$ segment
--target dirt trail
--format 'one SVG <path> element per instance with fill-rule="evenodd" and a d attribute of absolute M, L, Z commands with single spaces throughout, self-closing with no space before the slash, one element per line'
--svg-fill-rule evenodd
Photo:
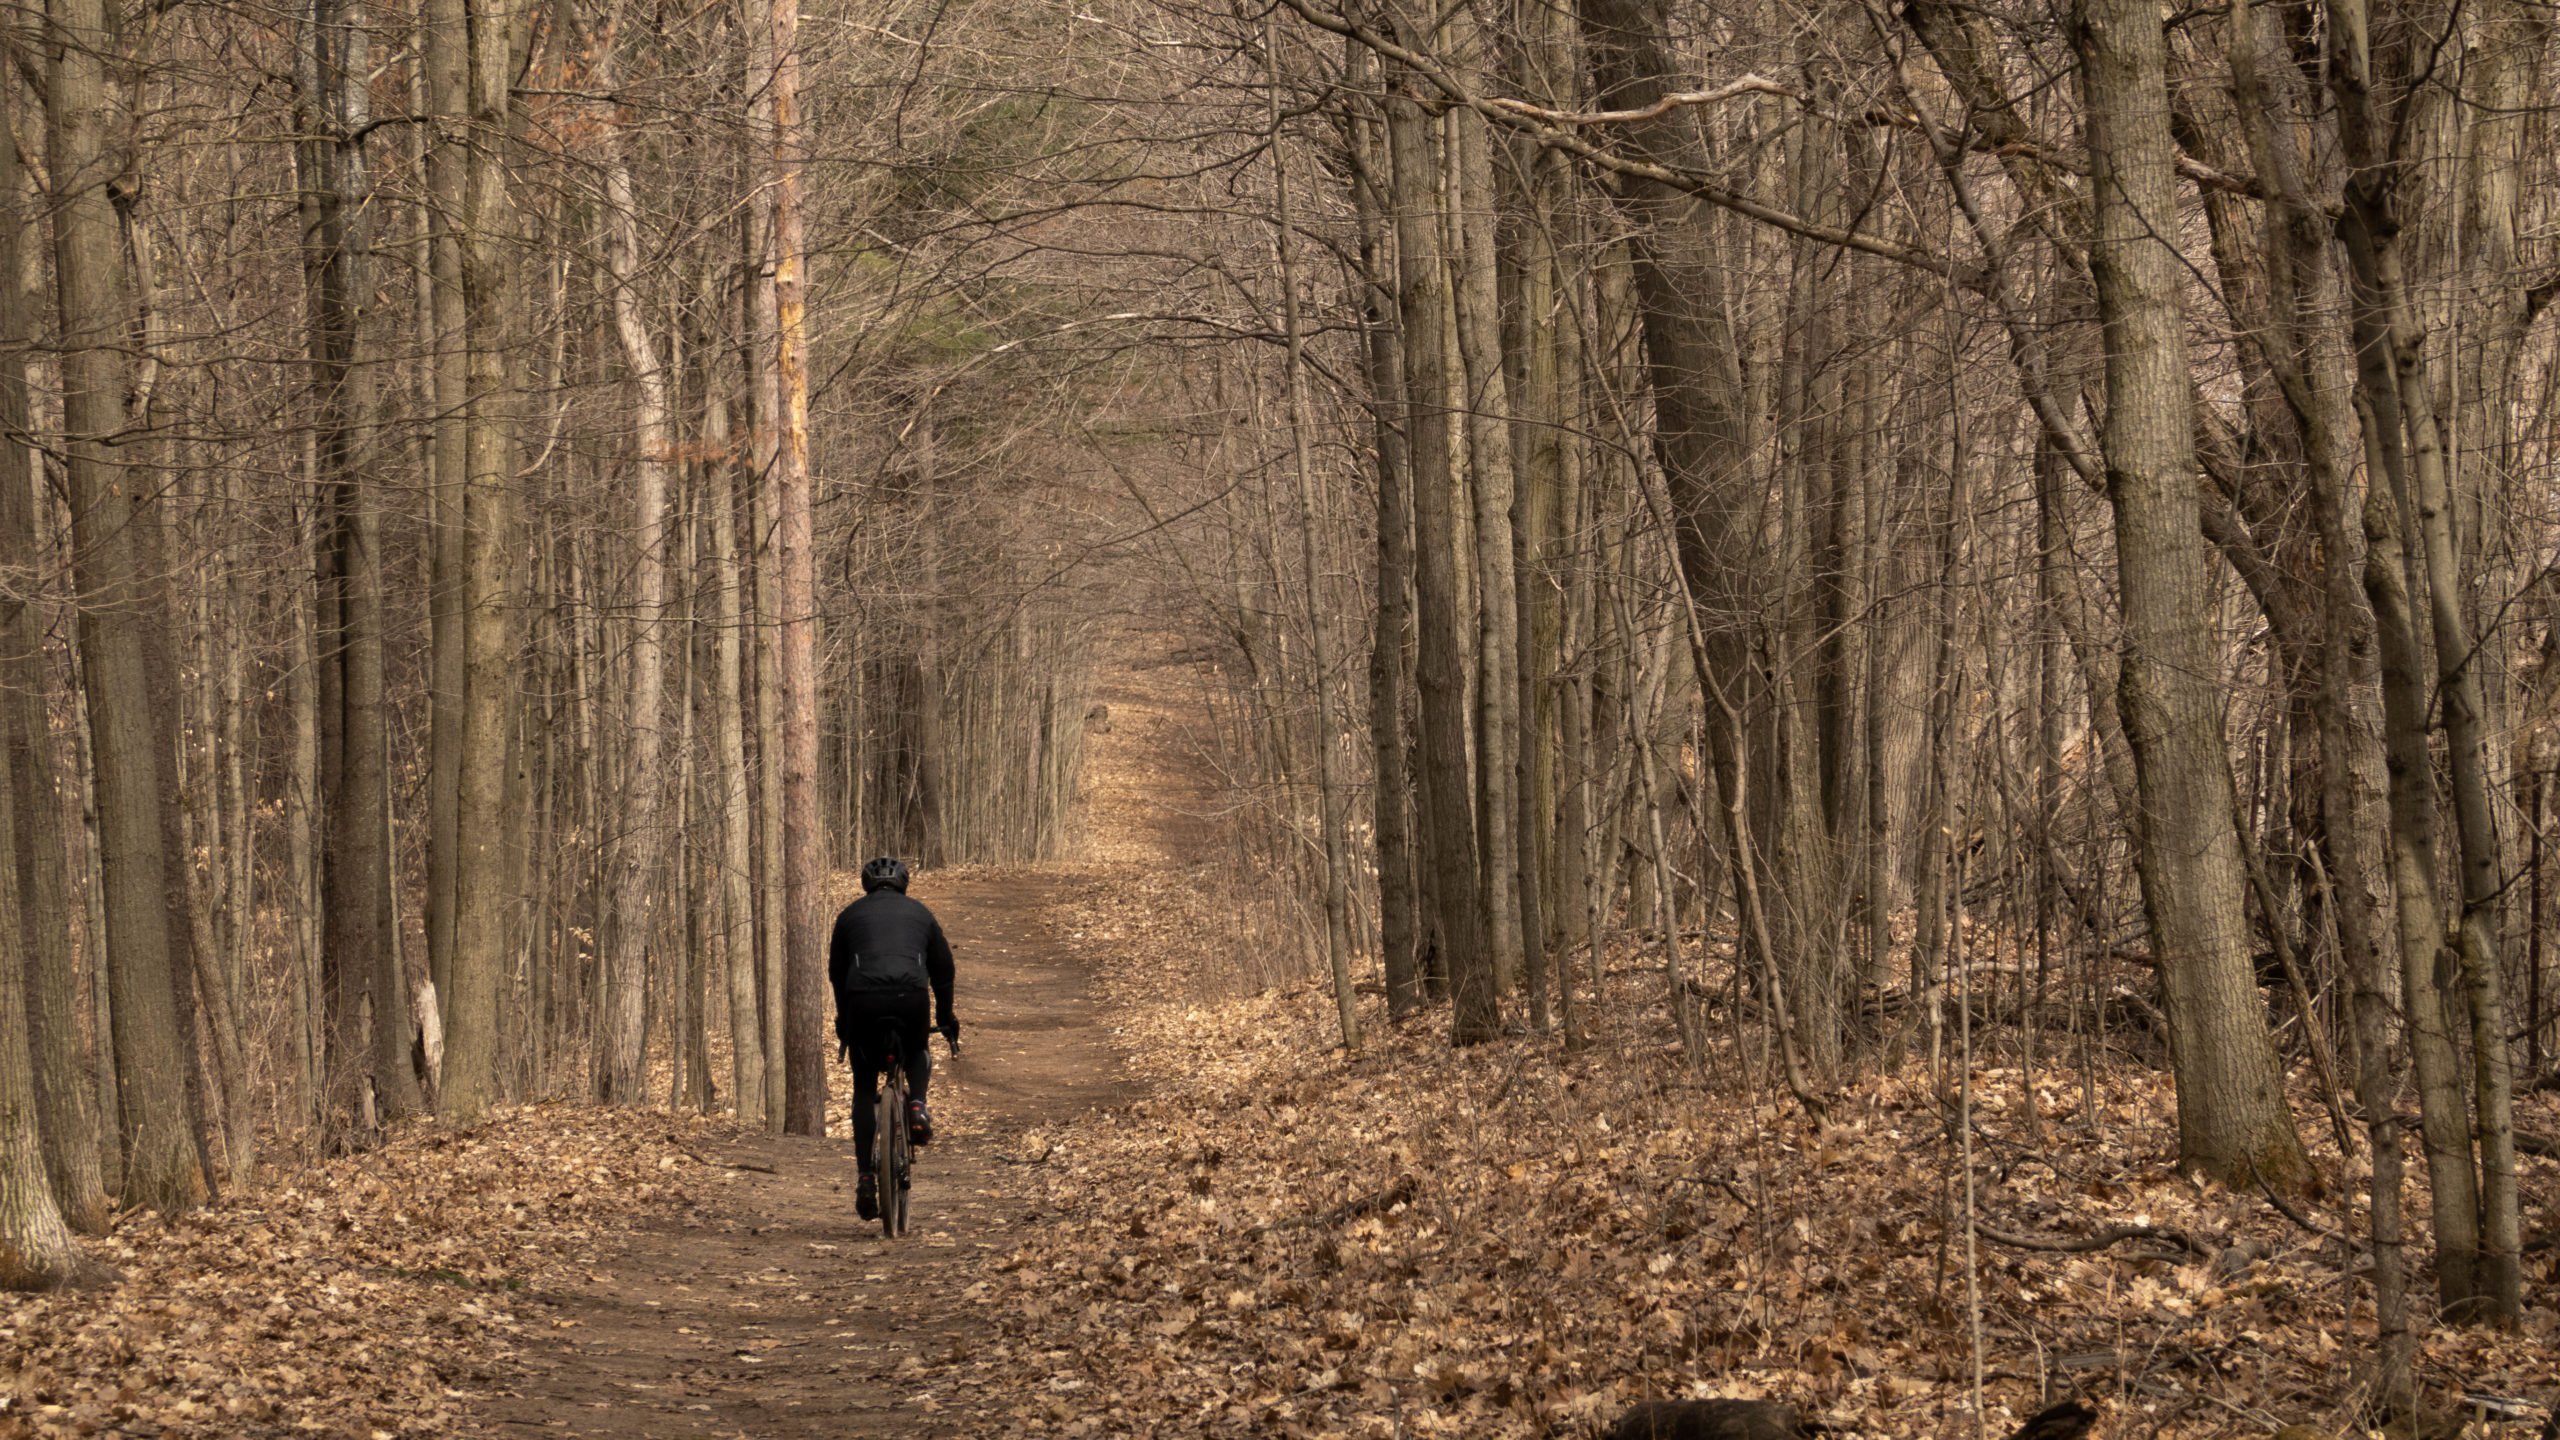
<path fill-rule="evenodd" d="M 1088 877 L 1070 870 L 971 870 L 918 879 L 914 893 L 937 911 L 958 952 L 962 1053 L 955 1063 L 937 1042 L 932 1102 L 941 1135 L 918 1159 L 911 1235 L 893 1243 L 855 1215 L 853 1142 L 738 1133 L 701 1154 L 727 1167 L 724 1178 L 689 1179 L 690 1209 L 648 1218 L 601 1250 L 583 1273 L 517 1310 L 535 1337 L 471 1415 L 475 1433 L 695 1437 L 975 1437 L 1006 1433 L 1020 1396 L 984 1383 L 995 1367 L 971 1358 L 998 1343 L 964 1293 L 978 1261 L 1010 1250 L 1034 1217 L 1020 1198 L 1027 1132 L 1070 1124 L 1129 1093 L 1088 982 L 1099 957 L 1065 935 L 1060 906 Z M 1112 688 L 1112 725 L 1088 743 L 1086 854 L 1114 866 L 1178 847 L 1188 817 L 1165 808 L 1149 775 L 1165 715 L 1143 691 Z M 840 1071 L 829 1124 L 834 1137 L 849 1136 Z"/>

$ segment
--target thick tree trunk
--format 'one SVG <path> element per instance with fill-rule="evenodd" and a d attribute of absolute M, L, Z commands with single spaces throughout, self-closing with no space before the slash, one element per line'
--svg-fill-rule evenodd
<path fill-rule="evenodd" d="M 516 296 L 513 253 L 504 231 L 511 206 L 503 152 L 508 136 L 513 0 L 467 0 L 469 53 L 466 200 L 459 228 L 468 366 L 463 507 L 463 643 L 465 655 L 455 888 L 453 1015 L 447 1028 L 445 1115 L 452 1124 L 472 1124 L 500 1099 L 500 1002 L 509 959 L 506 953 L 509 867 L 505 797 L 514 691 L 515 633 L 511 582 L 513 443 L 506 398 L 505 309 Z"/>
<path fill-rule="evenodd" d="M 1758 665 L 1748 653 L 1747 638 L 1763 603 L 1758 527 L 1763 495 L 1753 479 L 1749 410 L 1728 283 L 1730 269 L 1711 221 L 1689 196 L 1651 180 L 1632 180 L 1622 192 L 1629 215 L 1645 223 L 1629 240 L 1631 295 L 1638 313 L 1655 420 L 1650 440 L 1667 489 L 1667 516 L 1688 613 L 1678 621 L 1689 635 L 1704 706 L 1705 766 L 1719 795 L 1743 788 L 1728 766 L 1754 761 L 1747 736 L 1728 735 L 1724 728 L 1755 712 Z M 1595 0 L 1584 9 L 1583 30 L 1596 84 L 1594 102 L 1612 108 L 1646 109 L 1670 91 L 1677 68 L 1660 0 Z M 1624 142 L 1638 158 L 1662 165 L 1696 165 L 1704 159 L 1694 117 L 1673 106 L 1662 115 L 1625 126 Z M 1750 855 L 1736 854 L 1733 865 L 1757 863 Z"/>
<path fill-rule="evenodd" d="M 2180 293 L 2185 268 L 2165 218 L 2176 214 L 2174 147 L 2169 133 L 2164 26 L 2158 9 L 2136 0 L 2076 0 L 2070 35 L 2080 60 L 2096 214 L 2090 260 L 2105 338 L 2107 411 L 2101 443 L 2115 515 L 2124 633 L 2118 688 L 2141 808 L 2129 820 L 2170 1026 L 2178 1093 L 2181 1166 L 2236 1185 L 2257 1179 L 2284 1189 L 2304 1180 L 2309 1164 L 2285 1104 L 2282 1072 L 2254 983 L 2242 908 L 2242 871 L 2222 725 L 2221 660 L 2207 597 L 2206 550 L 2199 536 L 2188 358 Z"/>
<path fill-rule="evenodd" d="M 48 1290 L 73 1279 L 83 1262 L 55 1201 L 55 1188 L 47 1176 L 28 1037 L 29 1014 L 23 985 L 29 966 L 14 879 L 20 842 L 13 819 L 14 798 L 9 776 L 0 775 L 0 1291 Z M 0 747 L 0 766 L 10 765 L 9 750 Z M 15 286 L 14 271 L 0 282 Z"/>
<path fill-rule="evenodd" d="M 109 974 L 124 1160 L 122 1200 L 174 1214 L 194 1206 L 202 1190 L 184 1099 L 183 1069 L 193 1048 L 179 1026 L 177 945 L 166 903 L 169 862 L 161 840 L 159 775 L 144 643 L 159 592 L 139 573 L 132 523 L 140 508 L 155 502 L 147 477 L 120 446 L 127 427 L 125 361 L 132 311 L 112 188 L 121 182 L 128 158 L 111 147 L 108 136 L 126 134 L 105 67 L 120 48 L 100 0 L 55 0 L 49 7 L 47 112 L 63 397 L 65 469 L 71 498 L 75 580 L 87 607 L 80 634 L 96 781 Z"/>
<path fill-rule="evenodd" d="M 71 945 L 70 900 L 48 704 L 51 692 L 40 607 L 42 553 L 25 443 L 31 420 L 22 354 L 34 335 L 33 297 L 22 288 L 22 172 L 15 146 L 0 146 L 0 353 L 0 507 L 0 764 L 7 765 L 16 817 L 15 873 L 0 869 L 0 885 L 14 885 L 19 908 L 15 925 L 0 914 L 0 928 L 24 936 L 24 980 L 33 1081 L 46 1167 L 59 1215 L 75 1231 L 104 1234 L 108 1215 L 96 1097 L 82 1052 L 77 1018 L 80 971 Z M 12 978 L 0 969 L 0 986 Z"/>

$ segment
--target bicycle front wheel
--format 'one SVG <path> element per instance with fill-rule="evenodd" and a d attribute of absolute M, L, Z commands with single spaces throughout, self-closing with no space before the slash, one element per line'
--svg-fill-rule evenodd
<path fill-rule="evenodd" d="M 891 1128 L 896 1181 L 893 1191 L 884 1198 L 884 1215 L 895 1215 L 895 1235 L 904 1235 L 908 1231 L 909 1202 L 912 1180 L 913 1145 L 908 1112 L 911 1095 L 907 1078 L 902 1068 L 899 1072 L 893 1121 Z"/>
<path fill-rule="evenodd" d="M 877 1097 L 875 1117 L 874 1167 L 879 1194 L 880 1217 L 885 1238 L 896 1238 L 904 1230 L 907 1177 L 906 1082 L 902 1069 L 892 1066 L 884 1077 Z"/>

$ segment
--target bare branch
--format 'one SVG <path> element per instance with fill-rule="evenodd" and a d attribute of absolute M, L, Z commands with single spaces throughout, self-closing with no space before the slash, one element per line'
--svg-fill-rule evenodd
<path fill-rule="evenodd" d="M 1713 90 L 1675 92 L 1661 96 L 1654 104 L 1640 109 L 1582 112 L 1552 110 L 1507 97 L 1492 97 L 1482 103 L 1499 110 L 1550 125 L 1585 125 L 1630 123 L 1659 117 L 1678 107 L 1715 104 L 1749 94 L 1767 94 L 1804 103 L 1806 96 L 1799 90 L 1754 74 L 1748 74 Z"/>
<path fill-rule="evenodd" d="M 1869 253 L 1937 275 L 1967 290 L 1979 292 L 1986 281 L 1980 266 L 1864 232 L 1822 224 L 1754 200 L 1701 173 L 1621 157 L 1557 127 L 1475 94 L 1431 56 L 1416 52 L 1358 22 L 1315 8 L 1304 0 L 1282 0 L 1294 13 L 1319 28 L 1353 40 L 1381 56 L 1404 65 L 1429 80 L 1449 103 L 1473 110 L 1528 137 L 1544 147 L 1564 152 L 1610 173 L 1656 182 L 1801 237 Z"/>

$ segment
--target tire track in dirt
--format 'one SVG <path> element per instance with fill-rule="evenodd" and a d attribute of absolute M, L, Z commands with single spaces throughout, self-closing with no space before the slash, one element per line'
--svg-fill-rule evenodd
<path fill-rule="evenodd" d="M 1035 1218 L 1021 1199 L 1026 1131 L 1061 1126 L 1126 1097 L 1128 1089 L 1088 985 L 1089 970 L 1051 918 L 1081 877 L 1028 869 L 919 876 L 914 892 L 941 916 L 959 959 L 955 1006 L 965 1025 L 957 1062 L 937 1044 L 932 1099 L 939 1136 L 919 1157 L 909 1235 L 892 1243 L 854 1213 L 854 1160 L 841 1067 L 831 1075 L 830 1139 L 733 1132 L 699 1153 L 731 1169 L 686 1174 L 689 1208 L 648 1217 L 597 1253 L 580 1274 L 515 1308 L 529 1333 L 510 1372 L 473 1409 L 471 1432 L 486 1436 L 607 1435 L 622 1437 L 972 1437 L 1005 1433 L 1019 1396 L 988 1384 L 998 1367 L 976 1358 L 999 1343 L 965 1293 L 981 1260 L 1008 1252 Z"/>

